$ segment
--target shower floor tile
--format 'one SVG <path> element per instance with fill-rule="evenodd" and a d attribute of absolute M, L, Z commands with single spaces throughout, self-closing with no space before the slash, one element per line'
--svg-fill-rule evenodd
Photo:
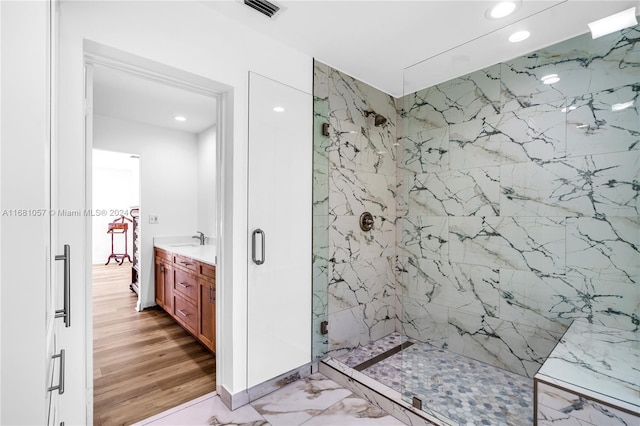
<path fill-rule="evenodd" d="M 401 393 L 404 399 L 411 402 L 413 397 L 419 398 L 425 407 L 437 412 L 462 425 L 512 425 L 517 426 L 533 424 L 533 380 L 451 352 L 416 341 L 414 345 L 362 371 L 379 382 Z M 398 336 L 386 340 L 401 343 Z"/>
<path fill-rule="evenodd" d="M 407 339 L 400 334 L 401 333 L 394 332 L 370 344 L 363 346 L 361 346 L 335 359 L 352 368 L 405 342 Z"/>

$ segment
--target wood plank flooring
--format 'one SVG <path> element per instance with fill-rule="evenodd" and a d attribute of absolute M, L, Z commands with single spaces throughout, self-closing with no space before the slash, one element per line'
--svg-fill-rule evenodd
<path fill-rule="evenodd" d="M 125 263 L 121 266 L 115 265 L 93 265 L 94 396 L 94 426 L 129 425 L 215 390 L 215 357 L 177 324 L 166 312 L 158 308 L 146 309 L 140 313 L 135 311 L 137 296 L 129 288 L 131 267 Z"/>

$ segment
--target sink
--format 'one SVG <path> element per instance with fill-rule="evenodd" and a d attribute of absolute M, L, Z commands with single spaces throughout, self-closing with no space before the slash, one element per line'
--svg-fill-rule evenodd
<path fill-rule="evenodd" d="M 179 244 L 171 244 L 170 247 L 199 247 L 200 245 L 201 244 L 193 243 L 181 243 Z"/>

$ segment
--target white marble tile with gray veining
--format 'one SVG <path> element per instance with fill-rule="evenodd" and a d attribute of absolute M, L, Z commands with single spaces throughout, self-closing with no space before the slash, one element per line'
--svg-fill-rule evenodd
<path fill-rule="evenodd" d="M 565 273 L 565 255 L 564 218 L 543 218 L 523 217 L 519 218 L 505 217 L 489 217 L 485 218 L 473 217 L 450 217 L 449 222 L 449 238 L 450 258 L 452 262 L 482 265 L 496 268 L 500 267 L 519 270 L 543 271 L 547 273 Z"/>
<path fill-rule="evenodd" d="M 511 111 L 547 103 L 569 97 L 595 92 L 638 82 L 640 71 L 640 53 L 635 46 L 640 35 L 640 27 L 636 26 L 595 40 L 588 33 L 564 42 L 547 47 L 507 62 L 503 63 L 501 67 L 502 111 Z M 556 73 L 560 80 L 553 84 L 543 84 L 542 78 Z"/>
<path fill-rule="evenodd" d="M 537 386 L 538 417 L 546 421 L 542 424 L 565 425 L 579 424 L 592 425 L 623 426 L 634 425 L 640 423 L 640 415 L 637 416 L 598 402 L 580 395 L 575 394 L 562 389 L 539 382 Z"/>
<path fill-rule="evenodd" d="M 282 425 L 299 425 L 312 418 L 344 398 L 349 396 L 351 392 L 321 374 L 316 373 L 302 380 L 297 381 L 255 401 L 250 405 L 273 426 Z"/>
<path fill-rule="evenodd" d="M 408 257 L 403 259 L 404 269 L 402 286 L 404 297 L 424 300 L 442 306 L 456 309 L 466 312 L 493 317 L 499 317 L 499 271 L 485 266 L 454 263 L 446 261 Z"/>
<path fill-rule="evenodd" d="M 402 305 L 404 313 L 400 319 L 401 325 L 401 332 L 408 337 L 427 343 L 440 348 L 447 347 L 447 343 L 449 335 L 448 320 L 448 308 L 430 303 L 430 302 L 405 296 L 403 298 Z"/>
<path fill-rule="evenodd" d="M 517 374 L 533 377 L 560 338 L 562 334 L 539 328 L 526 326 L 499 319 L 475 315 L 449 309 L 449 329 L 448 349 L 454 352 L 507 370 Z"/>
<path fill-rule="evenodd" d="M 374 228 L 369 231 L 362 231 L 359 226 L 359 216 L 337 216 L 332 218 L 329 227 L 329 261 L 339 263 L 393 256 L 396 250 L 395 239 L 396 232 L 395 225 L 384 217 L 374 216 Z"/>
<path fill-rule="evenodd" d="M 329 96 L 329 66 L 325 64 L 314 59 L 313 64 L 313 70 L 314 74 L 313 85 L 314 83 L 313 93 L 314 97 L 329 101 L 328 100 Z"/>
<path fill-rule="evenodd" d="M 402 113 L 406 128 L 407 134 L 413 134 L 426 129 L 441 128 L 451 124 L 456 124 L 493 115 L 499 112 L 500 86 L 500 65 L 495 65 L 405 96 L 404 109 Z"/>
<path fill-rule="evenodd" d="M 362 305 L 329 314 L 329 350 L 335 356 L 340 356 L 345 350 L 350 350 L 360 346 L 368 344 L 391 333 L 395 330 L 395 324 L 394 295 L 382 299 L 373 301 L 366 305 Z"/>
<path fill-rule="evenodd" d="M 403 174 L 435 172 L 441 170 L 448 170 L 449 166 L 449 126 L 445 127 L 422 131 L 408 136 L 398 138 L 399 149 L 398 162 L 398 173 Z"/>
<path fill-rule="evenodd" d="M 589 304 L 585 294 L 585 284 L 583 279 L 557 275 L 537 274 L 530 271 L 522 271 L 506 269 L 500 269 L 500 318 L 509 321 L 531 326 L 552 330 L 562 334 L 575 318 L 580 318 L 586 315 Z"/>
<path fill-rule="evenodd" d="M 501 185 L 501 195 L 500 206 L 502 215 L 517 216 L 637 216 L 640 212 L 640 150 L 630 152 L 607 154 L 571 158 L 542 164 L 532 163 L 505 165 L 500 167 Z"/>
<path fill-rule="evenodd" d="M 487 118 L 479 120 L 474 120 L 450 126 L 449 166 L 451 170 L 483 167 L 514 163 L 521 163 L 529 161 L 529 157 L 521 144 L 512 142 L 508 136 L 504 134 L 496 127 L 499 123 L 494 116 L 491 120 Z"/>
<path fill-rule="evenodd" d="M 396 224 L 398 247 L 396 253 L 420 258 L 439 259 L 448 259 L 449 252 L 448 243 L 448 238 L 449 230 L 447 217 L 425 216 L 413 216 L 411 217 L 399 218 Z"/>
<path fill-rule="evenodd" d="M 394 281 L 394 275 L 395 257 L 382 257 L 373 259 L 350 262 L 346 263 L 332 264 L 328 288 L 329 306 L 329 313 L 371 303 L 377 300 L 381 300 L 395 294 Z"/>
<path fill-rule="evenodd" d="M 323 135 L 321 131 L 322 123 L 326 122 L 329 120 L 323 115 L 321 111 L 328 109 L 326 100 L 320 100 L 314 97 L 314 125 L 313 148 L 313 209 L 314 215 L 328 214 L 329 174 L 329 154 L 330 142 L 329 138 Z"/>
<path fill-rule="evenodd" d="M 605 281 L 598 278 L 587 278 L 585 281 L 585 291 L 584 295 L 585 301 L 581 315 L 582 321 L 617 329 L 637 332 L 640 331 L 640 292 L 637 283 L 617 282 Z"/>
<path fill-rule="evenodd" d="M 640 335 L 635 332 L 621 330 L 575 321 L 567 331 L 535 377 L 545 381 L 558 381 L 567 384 L 566 389 L 576 391 L 588 397 L 611 403 L 617 406 L 633 408 L 640 414 L 640 372 L 637 367 L 640 363 Z"/>
<path fill-rule="evenodd" d="M 396 186 L 395 190 L 396 198 L 396 215 L 398 218 L 406 216 L 409 212 L 409 189 L 412 185 L 414 180 L 415 175 L 411 174 L 402 176 L 398 175 L 396 179 Z"/>
<path fill-rule="evenodd" d="M 640 219 L 636 217 L 608 217 L 599 219 L 595 218 L 568 218 L 566 231 L 567 237 L 566 247 L 567 253 L 567 274 L 570 275 L 609 281 L 640 284 Z"/>
<path fill-rule="evenodd" d="M 330 119 L 330 135 L 331 145 L 329 156 L 332 167 L 395 176 L 396 162 L 396 154 L 395 137 L 387 130 L 379 130 L 375 128 L 365 128 L 346 122 Z"/>
<path fill-rule="evenodd" d="M 586 94 L 568 101 L 567 114 L 567 156 L 574 156 L 636 150 L 640 149 L 640 83 L 591 94 Z"/>
<path fill-rule="evenodd" d="M 523 151 L 529 161 L 543 161 L 562 158 L 566 157 L 566 109 L 564 100 L 555 103 L 538 105 L 533 107 L 508 112 L 487 118 L 487 123 L 498 131 L 510 142 Z"/>
<path fill-rule="evenodd" d="M 379 174 L 363 172 L 357 172 L 353 170 L 337 168 L 331 168 L 329 179 L 329 215 L 359 215 L 363 212 L 367 211 L 377 216 L 384 216 L 391 220 L 395 219 L 395 201 L 396 181 L 395 176 L 387 176 Z"/>
<path fill-rule="evenodd" d="M 500 188 L 499 167 L 487 167 L 415 175 L 408 191 L 409 203 L 408 208 L 412 215 L 447 216 L 499 216 Z"/>
<path fill-rule="evenodd" d="M 374 127 L 375 114 L 370 114 L 370 112 L 378 113 L 386 119 L 386 123 L 378 128 L 390 130 L 395 129 L 396 115 L 395 101 L 391 96 L 329 66 L 328 84 L 329 93 L 330 117 L 337 120 L 349 122 L 358 126 L 366 128 Z"/>
<path fill-rule="evenodd" d="M 640 293 L 636 284 L 620 282 L 613 282 L 567 275 L 541 275 L 531 272 L 500 269 L 500 290 L 501 294 L 499 314 L 501 319 L 563 333 L 574 319 L 624 330 L 638 331 L 640 322 L 638 315 L 640 311 Z"/>
<path fill-rule="evenodd" d="M 364 426 L 387 425 L 402 426 L 405 424 L 384 411 L 380 408 L 365 400 L 357 397 L 348 397 L 343 399 L 308 421 L 304 424 L 310 426 L 333 426 L 337 425 L 346 426 L 355 426 L 360 425 Z"/>

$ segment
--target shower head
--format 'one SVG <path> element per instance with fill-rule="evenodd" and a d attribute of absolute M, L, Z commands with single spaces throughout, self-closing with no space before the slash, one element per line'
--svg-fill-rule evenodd
<path fill-rule="evenodd" d="M 382 125 L 386 124 L 387 120 L 386 118 L 379 114 L 376 114 L 375 116 L 374 125 L 377 127 L 384 126 Z"/>
<path fill-rule="evenodd" d="M 379 114 L 374 111 L 364 111 L 364 113 L 365 117 L 369 117 L 370 115 L 374 115 L 374 126 L 379 127 L 383 126 L 386 124 L 387 120 L 385 117 L 380 114 Z"/>

